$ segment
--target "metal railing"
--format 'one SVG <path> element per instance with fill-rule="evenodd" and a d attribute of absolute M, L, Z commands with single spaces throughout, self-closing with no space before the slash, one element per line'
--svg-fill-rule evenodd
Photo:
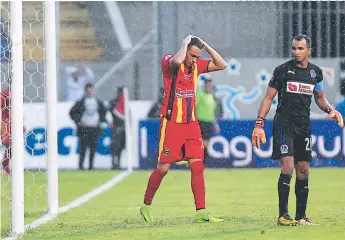
<path fill-rule="evenodd" d="M 300 33 L 308 35 L 312 41 L 312 57 L 330 58 L 337 57 L 345 57 L 345 1 L 280 1 L 276 2 L 278 23 L 277 46 L 277 55 L 280 57 L 288 57 L 290 54 L 290 47 L 294 36 Z"/>

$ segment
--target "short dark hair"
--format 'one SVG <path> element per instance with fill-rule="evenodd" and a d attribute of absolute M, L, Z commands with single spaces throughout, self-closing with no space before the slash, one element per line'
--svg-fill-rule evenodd
<path fill-rule="evenodd" d="M 85 90 L 90 89 L 88 88 L 93 88 L 94 87 L 93 84 L 89 83 L 88 82 L 85 86 Z"/>
<path fill-rule="evenodd" d="M 204 48 L 203 47 L 203 45 L 199 38 L 195 37 L 192 37 L 190 43 L 188 44 L 188 48 L 191 48 L 189 47 L 194 46 L 200 49 Z"/>
<path fill-rule="evenodd" d="M 305 39 L 309 48 L 313 47 L 312 46 L 312 42 L 309 36 L 302 34 L 298 34 L 300 35 L 296 35 L 293 40 L 300 41 L 304 39 Z"/>

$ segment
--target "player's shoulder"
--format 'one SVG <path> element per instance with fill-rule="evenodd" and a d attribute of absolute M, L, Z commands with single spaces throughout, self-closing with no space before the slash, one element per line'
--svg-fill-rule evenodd
<path fill-rule="evenodd" d="M 167 61 L 171 59 L 174 55 L 170 53 L 168 53 L 164 55 L 163 54 L 162 61 Z"/>
<path fill-rule="evenodd" d="M 317 73 L 322 73 L 322 69 L 318 66 L 310 62 L 309 61 L 309 66 L 310 70 L 313 70 Z"/>
<path fill-rule="evenodd" d="M 287 61 L 279 65 L 275 68 L 275 72 L 278 73 L 282 73 L 289 70 L 289 68 L 290 70 L 293 64 L 293 60 L 288 60 L 290 61 Z"/>

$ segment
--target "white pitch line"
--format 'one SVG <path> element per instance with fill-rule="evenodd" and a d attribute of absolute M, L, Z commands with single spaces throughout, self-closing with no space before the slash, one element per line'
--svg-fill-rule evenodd
<path fill-rule="evenodd" d="M 53 215 L 47 214 L 31 223 L 25 226 L 25 232 L 29 230 L 31 230 L 54 219 L 57 215 L 79 206 L 88 201 L 101 194 L 122 181 L 127 177 L 134 171 L 131 170 L 127 170 L 117 175 L 106 183 L 94 189 L 82 196 L 76 199 L 68 204 L 64 206 L 59 208 L 58 213 L 59 214 Z M 4 240 L 16 240 L 20 239 L 21 236 L 11 236 L 4 238 Z"/>

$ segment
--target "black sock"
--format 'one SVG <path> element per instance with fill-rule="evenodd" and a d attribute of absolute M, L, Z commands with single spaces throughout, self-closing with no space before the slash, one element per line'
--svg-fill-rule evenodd
<path fill-rule="evenodd" d="M 296 179 L 295 189 L 296 199 L 296 212 L 295 219 L 298 220 L 304 217 L 306 217 L 306 209 L 308 197 L 309 190 L 308 185 L 308 179 L 300 180 L 302 179 Z"/>
<path fill-rule="evenodd" d="M 279 178 L 278 185 L 279 206 L 279 217 L 280 217 L 288 213 L 288 200 L 289 196 L 290 188 L 291 175 L 281 173 Z"/>

